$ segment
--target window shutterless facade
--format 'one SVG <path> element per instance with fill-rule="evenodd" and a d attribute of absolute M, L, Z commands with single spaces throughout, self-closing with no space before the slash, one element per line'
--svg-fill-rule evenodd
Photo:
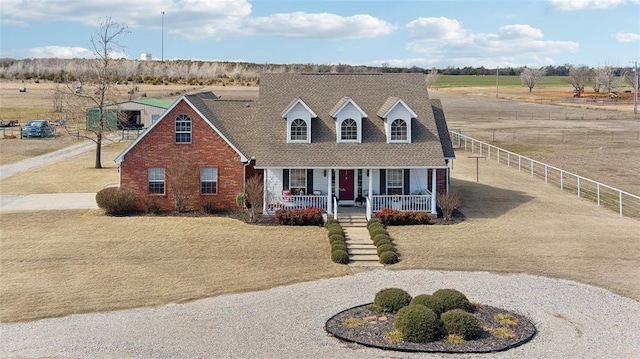
<path fill-rule="evenodd" d="M 403 120 L 401 119 L 397 119 L 392 122 L 391 127 L 390 140 L 393 141 L 407 141 L 408 135 L 407 127 L 407 123 Z"/>
<path fill-rule="evenodd" d="M 307 141 L 307 122 L 302 119 L 296 119 L 291 123 L 290 134 L 290 141 Z"/>
<path fill-rule="evenodd" d="M 148 194 L 165 194 L 165 168 L 148 168 Z"/>
<path fill-rule="evenodd" d="M 185 114 L 181 114 L 176 117 L 175 123 L 175 143 L 191 143 L 192 129 L 192 124 L 191 120 L 189 116 Z"/>
<path fill-rule="evenodd" d="M 217 194 L 217 168 L 201 168 L 200 173 L 200 186 L 202 194 Z"/>
<path fill-rule="evenodd" d="M 358 141 L 358 126 L 355 120 L 349 118 L 343 121 L 341 125 L 341 141 Z"/>

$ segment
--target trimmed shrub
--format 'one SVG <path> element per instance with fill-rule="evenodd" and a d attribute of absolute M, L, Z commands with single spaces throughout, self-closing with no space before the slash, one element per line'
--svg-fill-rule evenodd
<path fill-rule="evenodd" d="M 387 244 L 382 244 L 382 245 L 377 247 L 377 254 L 380 256 L 381 253 L 389 251 L 395 252 L 396 251 L 393 245 L 389 243 L 385 243 Z"/>
<path fill-rule="evenodd" d="M 452 289 L 440 289 L 433 293 L 433 296 L 438 298 L 442 300 L 444 304 L 445 311 L 449 311 L 455 309 L 461 309 L 465 311 L 472 311 L 473 308 L 470 302 L 464 294 L 456 290 Z"/>
<path fill-rule="evenodd" d="M 415 343 L 425 343 L 434 341 L 438 339 L 440 335 L 440 323 L 436 314 L 431 309 L 419 304 L 404 307 L 399 310 L 395 318 L 394 325 L 397 330 L 399 330 L 402 335 L 403 340 Z"/>
<path fill-rule="evenodd" d="M 349 262 L 349 258 L 348 253 L 344 250 L 336 250 L 331 253 L 332 261 L 338 263 L 342 264 L 346 264 Z"/>
<path fill-rule="evenodd" d="M 430 218 L 428 214 L 423 212 L 400 212 L 400 211 L 388 208 L 384 208 L 376 213 L 376 217 L 380 220 L 382 224 L 386 226 L 393 225 L 407 225 L 430 224 Z"/>
<path fill-rule="evenodd" d="M 328 236 L 330 237 L 337 234 L 343 236 L 344 236 L 344 231 L 342 228 L 342 227 L 337 226 L 333 226 L 329 228 L 328 229 Z"/>
<path fill-rule="evenodd" d="M 276 210 L 276 217 L 279 224 L 284 225 L 296 225 L 300 226 L 315 225 L 319 226 L 324 224 L 324 220 L 322 216 L 322 213 L 320 208 L 309 207 L 304 209 L 284 210 Z"/>
<path fill-rule="evenodd" d="M 419 304 L 424 306 L 434 311 L 435 314 L 439 316 L 445 312 L 445 306 L 443 301 L 439 298 L 432 295 L 425 294 L 421 294 L 413 298 L 410 304 L 411 305 Z"/>
<path fill-rule="evenodd" d="M 382 225 L 382 224 L 379 218 L 371 218 L 367 223 L 367 228 L 374 224 L 378 224 Z"/>
<path fill-rule="evenodd" d="M 398 262 L 398 257 L 396 252 L 392 251 L 386 251 L 379 254 L 380 259 L 379 262 L 383 264 L 394 264 Z"/>
<path fill-rule="evenodd" d="M 466 341 L 478 337 L 481 332 L 481 329 L 478 320 L 472 315 L 461 309 L 455 309 L 443 313 L 440 317 L 447 334 L 456 334 L 462 336 Z"/>
<path fill-rule="evenodd" d="M 376 243 L 376 247 L 379 247 L 386 244 L 392 245 L 392 242 L 391 244 L 390 240 L 385 239 L 381 239 Z"/>
<path fill-rule="evenodd" d="M 337 250 L 342 250 L 346 252 L 347 251 L 347 247 L 345 243 L 343 242 L 335 242 L 331 244 L 331 251 L 333 252 Z"/>
<path fill-rule="evenodd" d="M 96 200 L 98 207 L 104 210 L 106 215 L 123 215 L 135 211 L 135 193 L 132 189 L 120 187 L 109 187 L 101 190 L 96 194 Z"/>
<path fill-rule="evenodd" d="M 411 302 L 412 298 L 407 292 L 399 288 L 388 288 L 380 291 L 375 295 L 374 302 L 375 306 L 382 311 L 387 312 L 395 313 L 401 308 L 407 306 Z"/>
<path fill-rule="evenodd" d="M 381 227 L 380 228 L 376 227 L 372 227 L 369 231 L 371 238 L 375 238 L 375 236 L 382 234 L 388 235 L 388 234 L 387 230 Z"/>
<path fill-rule="evenodd" d="M 328 228 L 329 226 L 337 224 L 338 225 L 339 225 L 339 221 L 337 219 L 331 218 L 326 221 L 324 226 Z"/>
<path fill-rule="evenodd" d="M 391 238 L 386 234 L 378 234 L 372 239 L 374 244 L 374 245 L 378 246 L 378 241 L 383 240 L 383 239 L 389 241 L 390 244 L 391 242 Z"/>
<path fill-rule="evenodd" d="M 333 234 L 329 236 L 329 240 L 331 244 L 332 243 L 336 241 L 344 242 L 345 240 L 344 236 L 340 234 Z"/>

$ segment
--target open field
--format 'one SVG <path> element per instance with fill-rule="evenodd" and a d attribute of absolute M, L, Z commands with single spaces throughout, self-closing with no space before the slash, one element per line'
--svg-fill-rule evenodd
<path fill-rule="evenodd" d="M 438 75 L 438 76 L 433 88 L 445 88 L 452 87 L 456 88 L 461 87 L 492 87 L 495 89 L 496 85 L 501 86 L 522 86 L 520 76 L 499 76 L 496 78 L 495 74 L 493 75 L 480 76 L 470 75 Z M 545 87 L 565 87 L 569 86 L 565 76 L 544 76 L 536 86 Z"/>

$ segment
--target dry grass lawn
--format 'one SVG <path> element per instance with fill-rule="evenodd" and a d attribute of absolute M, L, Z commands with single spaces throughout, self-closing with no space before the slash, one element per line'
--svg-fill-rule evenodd
<path fill-rule="evenodd" d="M 121 142 L 106 145 L 102 149 L 102 169 L 94 169 L 95 153 L 94 148 L 81 154 L 60 160 L 50 164 L 39 166 L 0 180 L 0 194 L 62 193 L 88 193 L 97 192 L 106 186 L 118 184 L 118 178 L 117 167 L 113 160 L 130 142 Z"/>
<path fill-rule="evenodd" d="M 27 213 L 2 213 L 3 226 L 0 247 L 0 321 L 20 321 L 78 313 L 102 311 L 187 301 L 227 293 L 259 290 L 280 285 L 350 274 L 348 267 L 332 263 L 325 229 L 319 228 L 250 226 L 232 219 L 209 217 L 200 218 L 180 217 L 107 217 L 97 210 L 84 211 L 58 211 Z"/>
<path fill-rule="evenodd" d="M 61 134 L 54 137 L 46 138 L 42 139 L 40 138 L 20 139 L 19 128 L 15 127 L 15 131 L 16 139 L 7 139 L 0 137 L 0 165 L 4 165 L 48 153 L 82 142 L 75 137 Z M 5 133 L 10 134 L 10 129 L 7 128 Z"/>
<path fill-rule="evenodd" d="M 516 273 L 525 273 L 573 280 L 606 288 L 620 294 L 640 301 L 640 221 L 620 216 L 614 212 L 597 206 L 591 201 L 578 199 L 573 195 L 547 185 L 542 181 L 489 161 L 480 161 L 480 183 L 476 182 L 475 160 L 468 158 L 469 152 L 457 151 L 452 173 L 452 187 L 461 190 L 461 210 L 469 217 L 465 222 L 450 226 L 393 227 L 389 230 L 401 255 L 401 261 L 393 269 L 426 268 L 432 269 Z"/>

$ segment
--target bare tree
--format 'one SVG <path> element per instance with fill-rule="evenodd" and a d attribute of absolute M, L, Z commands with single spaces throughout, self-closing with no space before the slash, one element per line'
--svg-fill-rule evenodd
<path fill-rule="evenodd" d="M 88 62 L 92 67 L 86 71 L 77 72 L 83 74 L 78 76 L 78 83 L 76 87 L 67 81 L 67 91 L 73 110 L 69 117 L 74 119 L 75 127 L 66 129 L 78 136 L 91 140 L 96 144 L 95 159 L 95 168 L 102 168 L 101 159 L 102 144 L 108 132 L 114 130 L 113 125 L 114 119 L 117 123 L 120 119 L 114 117 L 117 112 L 107 110 L 107 106 L 116 102 L 116 89 L 114 78 L 117 74 L 112 62 L 117 49 L 123 52 L 123 47 L 118 41 L 120 37 L 129 33 L 128 26 L 112 21 L 111 17 L 106 17 L 92 36 L 90 41 L 93 53 L 97 59 Z M 85 114 L 88 108 L 93 109 L 94 116 L 90 119 Z M 84 120 L 88 121 L 82 127 Z"/>
<path fill-rule="evenodd" d="M 524 68 L 520 75 L 521 81 L 524 86 L 528 87 L 531 93 L 533 88 L 545 75 L 545 70 L 543 69 Z"/>
<path fill-rule="evenodd" d="M 595 84 L 594 91 L 598 92 L 603 89 L 608 93 L 612 91 L 617 87 L 616 78 L 614 70 L 611 66 L 606 65 L 606 66 L 595 68 Z"/>
<path fill-rule="evenodd" d="M 245 201 L 244 206 L 248 212 L 249 216 L 249 223 L 256 223 L 258 219 L 258 214 L 262 212 L 263 199 L 264 193 L 263 179 L 262 176 L 254 175 L 247 180 L 245 184 L 245 188 L 244 199 Z"/>
<path fill-rule="evenodd" d="M 572 66 L 569 70 L 569 74 L 567 78 L 567 82 L 568 82 L 577 90 L 583 87 L 592 82 L 593 74 L 591 68 L 585 65 L 580 65 L 578 66 Z"/>
<path fill-rule="evenodd" d="M 173 197 L 175 211 L 180 212 L 185 212 L 188 208 L 190 200 L 194 194 L 199 193 L 197 188 L 198 182 L 198 166 L 193 161 L 174 154 L 171 159 L 169 169 L 167 172 L 167 181 Z"/>

